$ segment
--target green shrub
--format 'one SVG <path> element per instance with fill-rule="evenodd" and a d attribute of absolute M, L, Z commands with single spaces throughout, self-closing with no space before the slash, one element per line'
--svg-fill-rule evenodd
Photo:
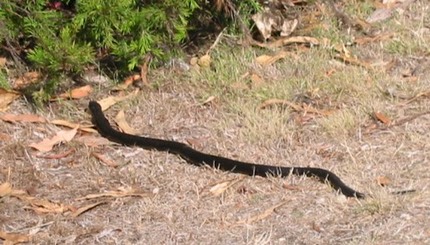
<path fill-rule="evenodd" d="M 134 69 L 139 63 L 144 55 L 149 53 L 161 59 L 167 55 L 162 48 L 177 44 L 186 38 L 188 18 L 198 6 L 197 0 L 186 0 L 148 1 L 122 0 L 97 0 L 77 1 L 76 7 L 72 10 L 62 8 L 56 9 L 49 6 L 46 0 L 31 0 L 24 1 L 11 0 L 0 3 L 0 25 L 5 31 L 0 36 L 0 41 L 9 40 L 17 50 L 25 50 L 21 57 L 29 64 L 52 76 L 59 76 L 63 73 L 80 73 L 89 64 L 101 61 L 107 56 L 115 62 L 122 64 L 129 70 Z M 48 86 L 57 86 L 56 82 Z"/>
<path fill-rule="evenodd" d="M 200 25 L 200 16 L 194 13 L 204 12 L 212 17 L 221 17 L 221 24 L 227 24 L 230 19 L 213 10 L 212 2 L 204 0 L 82 0 L 75 1 L 67 0 L 60 1 L 35 0 L 2 0 L 0 4 L 0 28 L 5 31 L 0 32 L 0 43 L 7 44 L 7 51 L 13 50 L 14 55 L 18 54 L 25 64 L 48 75 L 46 81 L 38 87 L 31 89 L 49 93 L 54 93 L 64 75 L 80 75 L 89 64 L 114 64 L 116 71 L 125 73 L 136 68 L 140 63 L 146 54 L 150 54 L 157 60 L 165 60 L 187 37 L 187 32 Z M 237 1 L 241 9 L 245 9 L 247 13 L 256 6 L 256 0 Z M 250 7 L 244 8 L 244 2 L 249 3 Z M 37 95 L 42 99 L 48 96 Z M 234 3 L 227 0 L 223 3 Z"/>

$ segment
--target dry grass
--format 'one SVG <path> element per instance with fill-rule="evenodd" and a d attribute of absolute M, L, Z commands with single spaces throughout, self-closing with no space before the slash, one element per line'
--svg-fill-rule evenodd
<path fill-rule="evenodd" d="M 96 201 L 76 201 L 80 197 L 128 186 L 149 193 L 151 197 L 102 198 L 106 203 L 75 218 L 56 214 L 37 214 L 16 198 L 0 198 L 0 230 L 30 234 L 35 244 L 257 244 L 430 244 L 430 188 L 429 159 L 430 115 L 425 115 L 397 126 L 366 131 L 374 121 L 369 114 L 379 110 L 394 120 L 430 110 L 429 97 L 421 97 L 409 103 L 401 95 L 412 97 L 430 88 L 429 54 L 430 48 L 429 17 L 424 15 L 430 10 L 428 1 L 415 2 L 404 14 L 389 21 L 386 28 L 400 33 L 396 40 L 358 47 L 352 51 L 361 58 L 372 60 L 397 60 L 391 71 L 373 70 L 343 64 L 333 59 L 329 51 L 317 48 L 298 54 L 297 58 L 289 58 L 268 68 L 255 65 L 254 58 L 267 50 L 220 47 L 212 54 L 215 69 L 181 74 L 166 70 L 153 71 L 150 78 L 161 86 L 157 90 L 143 91 L 134 99 L 117 105 L 106 113 L 112 118 L 119 109 L 124 109 L 131 125 L 144 135 L 185 142 L 193 140 L 196 149 L 241 160 L 268 164 L 323 167 L 334 171 L 351 186 L 372 196 L 364 200 L 347 199 L 333 192 L 328 186 L 303 177 L 275 178 L 255 178 L 190 166 L 174 155 L 115 145 L 93 148 L 74 142 L 55 148 L 54 154 L 76 148 L 75 154 L 56 160 L 37 158 L 28 145 L 54 133 L 58 128 L 49 125 L 0 123 L 1 132 L 13 136 L 10 141 L 0 143 L 0 183 L 8 181 L 17 189 L 25 189 L 33 196 L 79 207 Z M 256 109 L 263 101 L 272 97 L 308 103 L 321 110 L 335 110 L 330 116 L 303 115 L 288 108 L 275 107 L 263 110 Z M 69 118 L 74 121 L 89 122 L 89 117 L 84 111 L 87 101 L 58 103 L 55 108 L 39 113 L 49 118 Z M 237 86 L 245 72 L 258 73 L 266 82 L 257 86 L 245 83 L 245 87 Z M 121 166 L 114 168 L 102 164 L 92 156 L 91 152 L 101 152 Z M 224 181 L 238 181 L 219 196 L 213 195 L 209 189 Z M 18 112 L 29 112 L 25 103 L 17 101 L 11 110 Z M 375 183 L 379 176 L 389 177 L 392 181 L 386 188 Z M 392 190 L 417 189 L 416 193 L 404 195 L 391 195 Z M 413 69 L 418 80 L 411 82 L 401 74 Z M 207 105 L 201 103 L 210 96 L 216 96 L 215 100 Z M 407 49 L 397 49 L 396 42 L 403 42 Z M 325 75 L 331 68 L 337 71 L 331 76 Z M 264 213 L 279 204 L 272 212 Z"/>

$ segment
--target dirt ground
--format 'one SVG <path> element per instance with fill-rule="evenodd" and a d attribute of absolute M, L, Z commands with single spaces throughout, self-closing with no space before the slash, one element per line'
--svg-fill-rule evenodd
<path fill-rule="evenodd" d="M 70 142 L 56 146 L 50 153 L 43 154 L 31 148 L 30 144 L 51 136 L 65 128 L 48 123 L 11 123 L 0 121 L 0 132 L 11 137 L 0 141 L 0 183 L 9 182 L 15 190 L 24 190 L 29 196 L 56 204 L 69 210 L 43 213 L 36 204 L 12 196 L 0 197 L 0 231 L 29 235 L 33 244 L 430 244 L 430 140 L 430 57 L 429 17 L 413 19 L 406 14 L 393 19 L 400 25 L 409 24 L 404 33 L 412 35 L 419 28 L 425 29 L 419 49 L 412 54 L 386 53 L 378 43 L 354 49 L 360 58 L 395 60 L 395 64 L 388 73 L 340 63 L 317 48 L 313 51 L 300 53 L 298 58 L 282 61 L 264 70 L 253 62 L 262 51 L 239 47 L 232 51 L 226 48 L 213 54 L 215 70 L 179 72 L 169 69 L 154 71 L 149 75 L 150 81 L 159 84 L 157 88 L 141 90 L 135 97 L 119 103 L 105 112 L 109 119 L 113 119 L 119 110 L 123 110 L 131 127 L 141 135 L 184 142 L 201 151 L 250 162 L 284 166 L 308 166 L 326 168 L 336 173 L 350 186 L 369 195 L 365 200 L 347 198 L 336 193 L 327 185 L 306 177 L 249 177 L 208 168 L 198 168 L 171 154 L 108 143 L 94 147 L 77 139 L 83 136 L 102 137 L 95 133 L 81 132 Z M 8 111 L 18 114 L 35 113 L 49 119 L 64 119 L 83 124 L 90 124 L 90 116 L 85 112 L 89 99 L 53 103 L 36 113 L 24 100 L 16 100 Z M 308 104 L 320 110 L 335 111 L 328 115 L 320 115 L 279 106 L 258 110 L 263 101 L 275 97 Z M 237 81 L 249 69 L 265 79 L 262 85 L 241 88 Z M 110 84 L 100 85 L 90 99 L 100 99 L 107 96 Z M 430 12 L 429 2 L 417 1 L 408 12 L 422 10 L 424 15 Z M 92 204 L 96 206 L 74 217 L 75 210 Z M 94 152 L 109 159 L 113 166 L 94 157 Z M 416 192 L 398 195 L 391 192 L 411 189 Z M 393 122 L 384 123 L 382 116 L 374 116 L 380 111 Z M 66 153 L 71 153 L 58 159 L 41 158 Z M 332 76 L 323 76 L 333 68 L 338 72 Z M 128 190 L 136 195 L 120 195 Z M 213 95 L 213 101 L 203 103 Z M 90 194 L 100 194 L 92 199 Z"/>

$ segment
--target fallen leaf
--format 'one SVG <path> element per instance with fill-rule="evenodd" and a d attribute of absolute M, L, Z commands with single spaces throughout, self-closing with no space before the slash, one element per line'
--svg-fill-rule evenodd
<path fill-rule="evenodd" d="M 103 193 L 91 194 L 85 196 L 80 198 L 74 199 L 77 201 L 89 199 L 92 199 L 104 197 L 112 197 L 116 198 L 127 197 L 148 197 L 150 194 L 146 192 L 137 191 L 131 188 L 123 188 L 117 191 L 108 191 Z"/>
<path fill-rule="evenodd" d="M 117 167 L 121 165 L 117 163 L 116 163 L 113 161 L 109 159 L 105 156 L 101 154 L 94 152 L 90 153 L 99 160 L 106 165 L 110 167 L 116 168 Z"/>
<path fill-rule="evenodd" d="M 193 57 L 189 60 L 191 61 L 189 62 L 191 66 L 195 66 L 198 65 L 198 59 L 199 61 L 198 57 Z"/>
<path fill-rule="evenodd" d="M 0 57 L 0 68 L 1 68 L 5 67 L 7 60 L 5 57 Z"/>
<path fill-rule="evenodd" d="M 0 141 L 10 141 L 11 139 L 11 138 L 8 134 L 2 133 L 0 131 Z"/>
<path fill-rule="evenodd" d="M 251 80 L 251 87 L 255 89 L 260 87 L 264 85 L 265 83 L 264 79 L 262 78 L 257 74 L 255 74 L 253 73 L 250 78 Z"/>
<path fill-rule="evenodd" d="M 204 143 L 204 138 L 186 138 L 185 141 L 191 146 L 198 149 L 199 148 L 203 147 Z"/>
<path fill-rule="evenodd" d="M 209 104 L 210 103 L 216 99 L 216 96 L 212 96 L 214 95 L 210 96 L 206 99 L 206 100 L 201 103 L 204 105 Z"/>
<path fill-rule="evenodd" d="M 12 190 L 11 184 L 9 182 L 5 182 L 0 185 L 0 197 L 3 197 L 7 196 L 11 194 Z"/>
<path fill-rule="evenodd" d="M 281 104 L 279 105 L 287 105 L 294 109 L 296 111 L 300 111 L 303 109 L 298 105 L 293 103 L 287 100 L 277 99 L 269 99 L 265 101 L 259 106 L 259 109 L 264 109 L 270 106 Z"/>
<path fill-rule="evenodd" d="M 109 145 L 113 143 L 107 139 L 103 137 L 97 137 L 89 135 L 85 135 L 76 138 L 73 140 L 79 142 L 91 147 L 97 147 L 103 145 Z"/>
<path fill-rule="evenodd" d="M 46 122 L 45 118 L 41 117 L 37 115 L 31 114 L 2 114 L 4 115 L 0 115 L 0 119 L 4 121 L 11 122 L 28 122 L 33 123 L 37 122 L 42 123 Z"/>
<path fill-rule="evenodd" d="M 259 106 L 259 109 L 264 109 L 270 106 L 276 105 L 280 105 L 282 106 L 286 105 L 290 107 L 294 110 L 298 112 L 311 113 L 327 116 L 333 113 L 333 111 L 327 110 L 319 110 L 314 108 L 309 105 L 304 105 L 302 106 L 294 103 L 287 100 L 277 99 L 269 99 L 265 101 Z"/>
<path fill-rule="evenodd" d="M 20 243 L 25 243 L 30 241 L 30 236 L 22 234 L 16 233 L 8 233 L 1 231 L 0 232 L 0 239 L 3 240 L 4 240 L 4 245 L 12 245 Z"/>
<path fill-rule="evenodd" d="M 113 90 L 124 90 L 128 88 L 134 82 L 140 79 L 141 77 L 141 75 L 135 74 L 130 76 L 129 76 L 120 84 L 114 87 Z"/>
<path fill-rule="evenodd" d="M 76 128 L 81 131 L 92 133 L 97 133 L 97 130 L 93 129 L 93 125 L 82 125 L 75 123 L 70 122 L 65 120 L 57 119 L 58 120 L 54 120 L 50 121 L 50 123 L 58 126 L 64 126 L 70 128 Z"/>
<path fill-rule="evenodd" d="M 5 111 L 7 110 L 7 106 L 13 101 L 17 98 L 19 97 L 19 93 L 12 91 L 7 91 L 1 88 L 0 89 L 0 111 Z"/>
<path fill-rule="evenodd" d="M 73 89 L 71 91 L 61 94 L 57 96 L 58 98 L 71 99 L 78 99 L 86 97 L 91 93 L 93 89 L 92 88 L 90 85 L 86 85 L 81 87 Z"/>
<path fill-rule="evenodd" d="M 50 213 L 63 213 L 70 210 L 71 209 L 67 206 L 61 203 L 55 203 L 45 199 L 40 199 L 33 197 L 28 196 L 24 198 L 26 199 L 26 200 L 30 205 L 32 207 L 28 207 L 37 213 L 43 214 Z"/>
<path fill-rule="evenodd" d="M 353 57 L 348 57 L 348 55 L 342 54 L 337 54 L 336 53 L 335 58 L 339 59 L 347 64 L 349 64 L 364 67 L 364 68 L 372 70 L 373 68 L 369 63 L 365 62 Z"/>
<path fill-rule="evenodd" d="M 262 55 L 256 58 L 256 63 L 261 64 L 259 65 L 267 66 L 272 64 L 279 60 L 287 57 L 290 53 L 285 51 L 280 51 L 279 53 L 273 56 L 267 55 Z"/>
<path fill-rule="evenodd" d="M 71 217 L 75 218 L 84 213 L 96 207 L 106 203 L 107 202 L 102 201 L 100 202 L 99 202 L 87 205 L 87 206 L 82 207 L 71 213 Z"/>
<path fill-rule="evenodd" d="M 380 112 L 374 112 L 374 115 L 375 119 L 381 122 L 386 125 L 389 125 L 391 122 L 391 120 L 384 114 Z"/>
<path fill-rule="evenodd" d="M 239 179 L 230 180 L 226 181 L 224 181 L 215 185 L 209 189 L 209 193 L 210 191 L 213 195 L 214 196 L 218 196 L 225 192 L 226 190 L 234 185 L 239 182 L 243 180 L 243 178 L 239 178 Z"/>
<path fill-rule="evenodd" d="M 366 44 L 369 43 L 379 42 L 384 40 L 388 40 L 392 39 L 395 35 L 393 32 L 390 32 L 386 33 L 381 33 L 375 36 L 370 37 L 368 36 L 363 36 L 355 39 L 354 42 L 355 44 L 360 45 Z"/>
<path fill-rule="evenodd" d="M 28 208 L 33 210 L 38 213 L 63 213 L 72 209 L 70 207 L 60 203 L 55 203 L 50 201 L 46 199 L 41 199 L 28 195 L 26 191 L 20 190 L 12 190 L 11 194 L 10 195 L 15 197 L 25 202 L 31 206 L 26 208 Z"/>
<path fill-rule="evenodd" d="M 123 110 L 122 110 L 120 111 L 119 111 L 114 120 L 117 124 L 120 129 L 124 132 L 128 134 L 137 134 L 138 132 L 132 128 L 130 126 L 127 122 L 125 118 L 125 115 Z"/>
<path fill-rule="evenodd" d="M 300 44 L 319 45 L 320 41 L 317 39 L 312 37 L 304 36 L 292 36 L 294 37 L 290 37 L 282 38 L 278 40 L 271 42 L 264 43 L 253 41 L 253 45 L 254 44 L 260 47 L 267 48 L 271 48 L 271 49 L 287 45 L 296 43 Z"/>
<path fill-rule="evenodd" d="M 133 92 L 128 94 L 129 95 L 119 96 L 110 96 L 99 101 L 98 102 L 101 106 L 102 107 L 102 111 L 104 111 L 106 110 L 113 105 L 114 105 L 119 102 L 126 100 L 136 95 L 139 91 L 139 89 L 137 89 Z"/>
<path fill-rule="evenodd" d="M 272 214 L 276 208 L 279 208 L 289 202 L 287 201 L 283 201 L 267 209 L 261 213 L 244 220 L 238 221 L 237 224 L 249 224 L 266 218 Z"/>
<path fill-rule="evenodd" d="M 77 132 L 77 128 L 75 128 L 71 130 L 64 130 L 58 131 L 56 135 L 53 137 L 49 139 L 45 139 L 37 143 L 33 143 L 29 146 L 36 149 L 39 151 L 43 152 L 47 152 L 51 150 L 52 150 L 53 146 L 62 142 L 68 142 L 72 140 L 76 134 Z"/>
<path fill-rule="evenodd" d="M 40 72 L 32 71 L 31 72 L 27 72 L 25 73 L 20 77 L 15 80 L 13 85 L 13 89 L 18 90 L 24 89 L 25 88 L 32 84 L 37 82 L 41 76 Z"/>
<path fill-rule="evenodd" d="M 331 69 L 325 72 L 325 76 L 328 77 L 330 77 L 338 71 L 334 68 Z"/>
<path fill-rule="evenodd" d="M 430 90 L 425 91 L 421 92 L 420 92 L 416 95 L 410 98 L 409 97 L 407 101 L 402 103 L 404 105 L 408 104 L 422 97 L 430 97 Z"/>
<path fill-rule="evenodd" d="M 43 156 L 39 155 L 38 155 L 35 157 L 46 159 L 59 159 L 64 158 L 71 154 L 76 150 L 72 149 L 68 149 L 70 150 L 61 153 L 50 155 Z"/>
<path fill-rule="evenodd" d="M 378 176 L 376 180 L 379 185 L 382 186 L 386 186 L 390 184 L 391 182 L 390 178 L 389 178 L 386 176 Z"/>

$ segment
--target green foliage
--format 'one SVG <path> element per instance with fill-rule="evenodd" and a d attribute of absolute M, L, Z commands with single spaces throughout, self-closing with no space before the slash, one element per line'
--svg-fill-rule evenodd
<path fill-rule="evenodd" d="M 262 11 L 262 7 L 259 2 L 260 1 L 254 0 L 244 0 L 239 2 L 238 11 L 239 16 L 241 16 L 243 20 L 248 26 L 251 25 L 251 16 L 257 12 Z"/>
<path fill-rule="evenodd" d="M 135 69 L 142 61 L 146 54 L 150 54 L 157 60 L 161 61 L 169 57 L 182 42 L 188 38 L 188 32 L 200 23 L 200 16 L 195 14 L 197 10 L 206 13 L 209 18 L 213 18 L 228 14 L 214 11 L 213 3 L 203 0 L 81 0 L 70 6 L 68 4 L 76 1 L 64 0 L 2 0 L 0 4 L 0 44 L 7 44 L 8 50 L 14 49 L 11 55 L 19 54 L 21 59 L 33 69 L 37 69 L 48 75 L 46 81 L 36 88 L 39 99 L 46 99 L 39 94 L 52 94 L 61 82 L 61 77 L 68 74 L 80 75 L 89 64 L 115 64 L 115 68 L 121 73 Z M 249 15 L 259 7 L 257 0 L 233 1 L 224 3 L 237 7 L 239 14 Z M 222 21 L 217 24 L 230 24 Z"/>
<path fill-rule="evenodd" d="M 23 58 L 30 65 L 49 75 L 48 80 L 53 82 L 47 82 L 40 87 L 47 91 L 55 91 L 62 74 L 78 74 L 82 72 L 86 65 L 103 61 L 107 56 L 109 60 L 122 65 L 129 70 L 134 69 L 140 62 L 144 55 L 150 53 L 160 60 L 166 57 L 165 47 L 171 47 L 183 41 L 187 36 L 187 27 L 189 18 L 198 5 L 198 0 L 175 1 L 175 0 L 159 1 L 109 0 L 78 1 L 72 10 L 64 7 L 51 7 L 48 0 L 28 0 L 24 1 L 10 0 L 0 2 L 0 27 L 5 30 L 0 33 L 0 42 L 7 40 L 11 42 L 13 48 L 24 50 Z M 70 1 L 62 1 L 66 4 Z"/>
<path fill-rule="evenodd" d="M 10 89 L 10 86 L 7 80 L 6 72 L 1 69 L 0 70 L 0 88 L 8 90 Z"/>

